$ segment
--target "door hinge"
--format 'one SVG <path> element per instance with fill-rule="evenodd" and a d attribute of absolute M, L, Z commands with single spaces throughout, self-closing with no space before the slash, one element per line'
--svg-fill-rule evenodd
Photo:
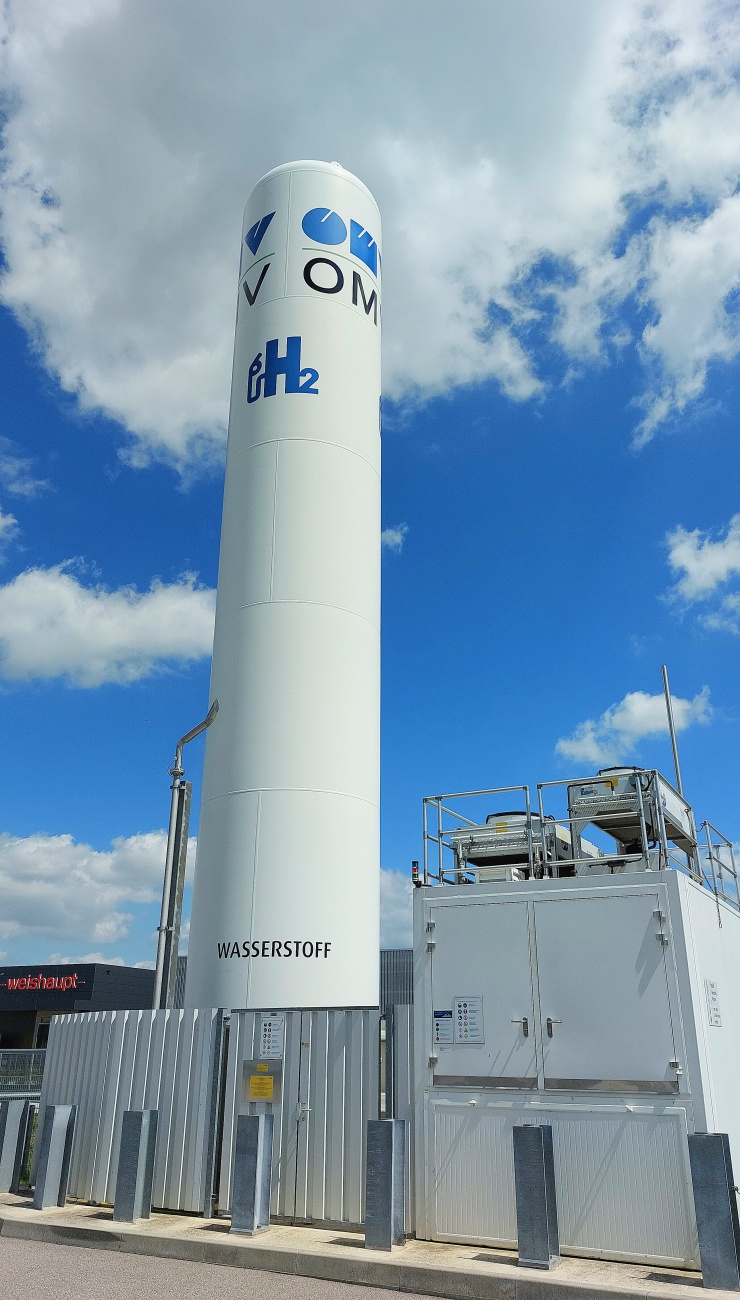
<path fill-rule="evenodd" d="M 429 954 L 434 950 L 436 946 L 436 942 L 432 940 L 428 940 L 426 945 L 426 949 Z"/>
<path fill-rule="evenodd" d="M 679 1075 L 683 1073 L 680 1063 L 677 1059 L 669 1060 L 669 1068 L 673 1069 Z"/>
<path fill-rule="evenodd" d="M 430 1055 L 428 1059 L 429 1068 L 433 1070 L 437 1063 L 438 1057 L 434 1055 Z"/>
<path fill-rule="evenodd" d="M 664 946 L 669 946 L 669 937 L 661 931 L 656 933 L 656 939 Z"/>

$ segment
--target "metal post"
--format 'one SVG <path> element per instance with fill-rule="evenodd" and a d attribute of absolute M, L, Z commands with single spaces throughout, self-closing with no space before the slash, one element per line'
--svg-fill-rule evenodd
<path fill-rule="evenodd" d="M 390 1251 L 393 1245 L 403 1245 L 405 1240 L 404 1192 L 405 1188 L 405 1121 L 397 1119 L 367 1120 L 366 1200 L 365 1219 L 365 1246 L 369 1249 Z"/>
<path fill-rule="evenodd" d="M 396 1101 L 395 1090 L 395 1013 L 393 1004 L 387 1004 L 384 1010 L 385 1020 L 385 1115 L 387 1119 L 395 1118 Z"/>
<path fill-rule="evenodd" d="M 688 1135 L 688 1143 L 703 1283 L 705 1288 L 740 1291 L 740 1227 L 728 1135 L 721 1133 Z"/>
<path fill-rule="evenodd" d="M 662 674 L 669 730 L 672 747 L 677 789 L 683 799 L 683 790 L 677 745 L 676 732 L 668 676 L 667 665 L 662 665 Z"/>
<path fill-rule="evenodd" d="M 25 1149 L 25 1142 L 30 1106 L 29 1100 L 4 1100 L 0 1105 L 0 1192 L 17 1191 L 19 1187 Z"/>
<path fill-rule="evenodd" d="M 238 1115 L 234 1166 L 230 1232 L 251 1236 L 269 1230 L 274 1114 Z"/>
<path fill-rule="evenodd" d="M 117 1221 L 131 1222 L 151 1216 L 151 1209 L 158 1116 L 158 1110 L 128 1110 L 123 1113 L 116 1182 L 113 1219 Z"/>
<path fill-rule="evenodd" d="M 182 754 L 184 746 L 211 725 L 219 710 L 218 700 L 214 700 L 205 719 L 178 741 L 173 766 L 169 769 L 173 779 L 170 815 L 156 962 L 153 1001 L 154 1010 L 172 1006 L 176 974 L 181 911 L 187 843 L 191 784 L 183 782 Z"/>
<path fill-rule="evenodd" d="M 552 1129 L 550 1125 L 515 1126 L 513 1131 L 515 1189 L 519 1266 L 550 1270 L 559 1263 L 559 1237 L 556 1205 Z"/>
<path fill-rule="evenodd" d="M 41 1210 L 55 1205 L 64 1206 L 66 1202 L 77 1109 L 77 1105 L 47 1105 L 45 1112 L 33 1202 L 33 1208 Z"/>

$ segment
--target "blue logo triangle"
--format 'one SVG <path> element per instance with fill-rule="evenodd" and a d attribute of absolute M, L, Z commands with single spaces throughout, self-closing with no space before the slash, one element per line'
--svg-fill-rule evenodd
<path fill-rule="evenodd" d="M 245 242 L 254 256 L 260 245 L 270 223 L 275 214 L 273 211 L 256 222 L 246 234 Z"/>

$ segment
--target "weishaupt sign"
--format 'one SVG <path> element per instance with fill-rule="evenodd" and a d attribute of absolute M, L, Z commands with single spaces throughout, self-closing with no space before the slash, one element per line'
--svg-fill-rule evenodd
<path fill-rule="evenodd" d="M 187 1006 L 290 1007 L 377 1005 L 379 992 L 380 364 L 381 294 L 380 218 L 376 203 L 363 183 L 335 163 L 301 162 L 279 167 L 261 179 L 246 204 L 242 242 L 211 689 L 221 708 L 207 736 L 185 999 Z"/>

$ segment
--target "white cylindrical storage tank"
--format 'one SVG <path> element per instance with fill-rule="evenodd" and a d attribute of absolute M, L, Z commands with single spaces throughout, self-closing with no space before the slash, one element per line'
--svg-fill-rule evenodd
<path fill-rule="evenodd" d="M 259 1007 L 377 1006 L 379 954 L 380 295 L 380 213 L 367 187 L 336 164 L 306 161 L 279 167 L 261 179 L 247 202 L 243 230 L 211 688 L 221 707 L 207 737 L 185 996 L 186 1006 Z"/>

